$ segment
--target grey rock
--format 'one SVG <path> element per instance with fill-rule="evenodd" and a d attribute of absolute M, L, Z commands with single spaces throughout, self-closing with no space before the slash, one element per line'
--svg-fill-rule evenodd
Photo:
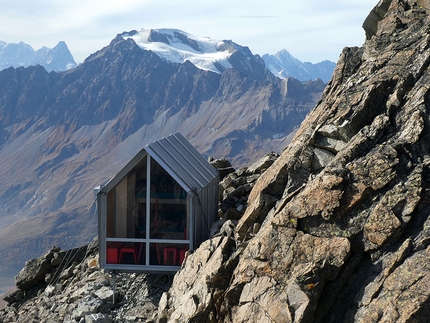
<path fill-rule="evenodd" d="M 345 147 L 348 139 L 347 135 L 341 132 L 342 127 L 331 125 L 321 127 L 316 133 L 316 136 L 314 144 L 316 148 L 317 147 L 322 148 L 331 151 L 334 155 Z"/>
<path fill-rule="evenodd" d="M 97 314 L 86 315 L 85 318 L 85 323 L 112 323 L 112 319 L 110 319 L 107 315 L 100 313 L 95 313 Z"/>
<path fill-rule="evenodd" d="M 214 159 L 209 160 L 212 166 L 219 172 L 220 176 L 220 181 L 221 181 L 229 174 L 234 172 L 235 171 L 233 167 L 229 161 L 227 159 L 223 158 L 224 159 L 218 159 L 214 160 Z"/>
<path fill-rule="evenodd" d="M 112 289 L 113 288 L 105 287 L 101 287 L 101 288 L 96 290 L 94 293 L 94 295 L 98 297 L 99 299 L 105 303 L 108 302 L 112 302 L 114 293 Z"/>
<path fill-rule="evenodd" d="M 382 20 L 387 12 L 392 0 L 381 0 L 372 10 L 365 20 L 363 24 L 363 27 L 366 33 L 366 38 L 369 39 L 377 33 L 378 27 L 378 22 Z"/>
<path fill-rule="evenodd" d="M 336 155 L 325 149 L 317 148 L 317 146 L 314 150 L 313 166 L 312 166 L 314 170 L 319 170 L 323 168 L 329 164 L 334 157 Z"/>
<path fill-rule="evenodd" d="M 59 251 L 58 247 L 54 247 L 46 254 L 42 257 L 37 259 L 33 259 L 26 262 L 24 267 L 18 274 L 15 278 L 15 282 L 17 287 L 22 290 L 27 290 L 35 286 L 44 280 L 45 276 L 53 267 L 51 261 L 55 253 Z"/>
<path fill-rule="evenodd" d="M 72 313 L 72 317 L 76 319 L 77 320 L 89 315 L 97 313 L 99 309 L 103 303 L 100 299 L 97 299 L 90 296 L 86 296 L 85 298 L 80 301 L 76 308 Z"/>
<path fill-rule="evenodd" d="M 246 170 L 247 175 L 261 174 L 262 173 L 274 163 L 279 156 L 280 155 L 272 151 L 261 158 L 254 163 L 249 166 Z"/>
<path fill-rule="evenodd" d="M 25 298 L 25 292 L 19 289 L 16 289 L 16 290 L 5 296 L 3 299 L 10 304 L 13 303 L 17 302 Z"/>

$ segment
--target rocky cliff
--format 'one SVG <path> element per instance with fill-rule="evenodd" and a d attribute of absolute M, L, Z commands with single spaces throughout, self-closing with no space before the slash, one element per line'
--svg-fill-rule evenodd
<path fill-rule="evenodd" d="M 362 48 L 345 48 L 320 102 L 306 118 L 292 142 L 277 160 L 258 180 L 250 194 L 247 209 L 236 225 L 230 222 L 222 235 L 202 245 L 186 262 L 183 269 L 176 275 L 171 288 L 161 299 L 158 313 L 160 322 L 427 322 L 430 314 L 430 190 L 430 94 L 428 86 L 430 80 L 429 1 L 382 0 L 378 3 L 364 23 L 367 39 Z"/>

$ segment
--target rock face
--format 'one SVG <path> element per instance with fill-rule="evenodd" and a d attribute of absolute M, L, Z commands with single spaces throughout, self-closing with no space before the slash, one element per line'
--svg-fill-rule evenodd
<path fill-rule="evenodd" d="M 362 48 L 345 48 L 321 101 L 305 120 L 291 143 L 267 171 L 257 180 L 250 193 L 245 211 L 236 224 L 227 220 L 218 235 L 204 244 L 188 258 L 182 270 L 176 275 L 170 290 L 162 296 L 158 314 L 161 322 L 427 322 L 430 311 L 430 190 L 430 93 L 428 87 L 430 80 L 429 1 L 382 0 L 374 9 L 364 23 L 367 39 Z"/>

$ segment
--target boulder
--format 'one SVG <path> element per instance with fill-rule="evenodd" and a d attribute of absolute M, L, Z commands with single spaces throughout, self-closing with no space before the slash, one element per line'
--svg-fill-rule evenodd
<path fill-rule="evenodd" d="M 112 321 L 113 320 L 106 315 L 101 313 L 97 313 L 97 314 L 86 315 L 85 318 L 85 323 L 111 323 Z"/>
<path fill-rule="evenodd" d="M 209 161 L 214 168 L 219 172 L 220 177 L 220 181 L 221 181 L 229 174 L 235 171 L 235 170 L 231 164 L 227 159 L 223 158 L 221 159 L 209 159 Z"/>
<path fill-rule="evenodd" d="M 20 301 L 25 298 L 25 292 L 19 289 L 14 288 L 16 289 L 15 290 L 9 293 L 3 298 L 4 300 L 5 301 L 10 304 Z"/>
<path fill-rule="evenodd" d="M 24 268 L 19 272 L 15 278 L 15 283 L 18 288 L 24 291 L 30 289 L 35 286 L 44 281 L 46 274 L 54 267 L 51 262 L 55 257 L 53 256 L 61 250 L 57 247 L 53 247 L 52 249 L 48 251 L 45 255 L 39 258 L 30 260 L 26 262 Z M 58 262 L 55 260 L 54 264 Z"/>

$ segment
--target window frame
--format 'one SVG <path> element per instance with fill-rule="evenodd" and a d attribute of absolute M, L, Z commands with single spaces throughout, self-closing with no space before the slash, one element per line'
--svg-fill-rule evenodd
<path fill-rule="evenodd" d="M 183 189 L 179 182 L 175 180 L 173 176 L 149 154 L 146 152 L 142 159 L 126 172 L 122 178 L 103 194 L 105 200 L 100 205 L 104 205 L 104 210 L 101 210 L 103 224 L 101 230 L 104 241 L 99 245 L 105 250 L 101 250 L 104 255 L 102 262 L 104 268 L 115 270 L 143 271 L 148 272 L 152 271 L 159 272 L 175 272 L 181 267 L 160 264 L 156 265 L 150 264 L 151 246 L 159 244 L 169 244 L 179 246 L 187 245 L 187 250 L 190 250 L 192 246 L 192 237 L 193 231 L 191 228 L 193 224 L 192 211 L 192 196 L 186 192 L 185 204 L 186 214 L 186 238 L 182 239 L 151 238 L 150 232 L 151 228 L 151 196 L 150 192 L 151 178 L 151 163 L 155 162 Z M 117 186 L 134 171 L 139 171 L 136 167 L 140 164 L 143 159 L 146 159 L 146 197 L 145 206 L 146 230 L 144 238 L 112 237 L 108 237 L 108 222 L 113 220 L 113 224 L 122 219 L 117 219 L 116 208 L 108 199 L 113 197 L 115 205 L 116 198 L 115 191 Z M 145 247 L 143 253 L 144 257 L 144 264 L 136 264 L 112 263 L 107 263 L 107 252 L 108 244 L 113 242 L 128 243 L 143 243 Z M 114 219 L 108 218 L 108 213 L 112 216 L 111 212 L 113 212 Z M 129 191 L 126 190 L 127 194 L 126 199 L 129 200 Z M 136 197 L 134 202 L 137 208 L 138 201 Z M 128 212 L 125 212 L 126 222 L 128 219 Z M 107 209 L 113 206 L 113 211 Z M 136 185 L 136 177 L 133 185 Z"/>

